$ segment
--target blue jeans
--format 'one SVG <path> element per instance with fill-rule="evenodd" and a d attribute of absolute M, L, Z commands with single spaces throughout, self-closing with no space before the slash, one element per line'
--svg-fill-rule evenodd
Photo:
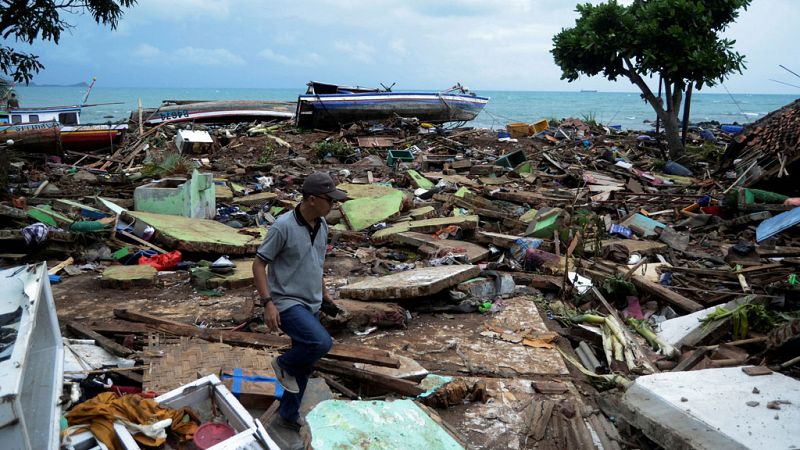
<path fill-rule="evenodd" d="M 299 408 L 314 364 L 330 350 L 332 345 L 332 339 L 319 320 L 319 313 L 315 314 L 303 305 L 296 305 L 280 313 L 281 329 L 291 338 L 292 346 L 290 350 L 278 357 L 278 362 L 281 368 L 296 378 L 300 393 L 294 394 L 285 391 L 280 401 L 279 415 L 288 421 L 297 421 L 299 417 Z"/>

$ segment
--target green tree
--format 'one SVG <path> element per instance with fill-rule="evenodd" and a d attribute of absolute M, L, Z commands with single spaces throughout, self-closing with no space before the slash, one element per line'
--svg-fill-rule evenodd
<path fill-rule="evenodd" d="M 62 31 L 73 27 L 61 17 L 65 14 L 89 13 L 98 24 L 107 25 L 114 30 L 123 14 L 123 9 L 135 4 L 137 0 L 0 0 L 0 34 L 5 41 L 11 40 L 31 44 L 38 40 L 51 41 L 58 44 Z M 35 74 L 44 68 L 36 55 L 15 50 L 4 42 L 0 46 L 0 71 L 10 76 L 17 82 L 29 82 Z"/>
<path fill-rule="evenodd" d="M 565 28 L 553 38 L 554 47 L 551 52 L 562 71 L 562 80 L 575 81 L 581 73 L 591 76 L 600 74 L 613 81 L 625 76 L 642 91 L 642 96 L 653 108 L 664 126 L 670 156 L 674 158 L 682 155 L 683 147 L 680 137 L 678 114 L 684 93 L 693 84 L 696 89 L 722 82 L 727 76 L 744 68 L 744 56 L 733 51 L 734 40 L 724 39 L 719 36 L 739 15 L 739 10 L 747 8 L 752 0 L 634 0 L 630 6 L 619 5 L 616 0 L 596 5 L 578 4 L 575 9 L 580 15 L 573 28 Z M 660 99 L 646 83 L 645 78 L 658 75 L 664 84 L 664 100 Z"/>

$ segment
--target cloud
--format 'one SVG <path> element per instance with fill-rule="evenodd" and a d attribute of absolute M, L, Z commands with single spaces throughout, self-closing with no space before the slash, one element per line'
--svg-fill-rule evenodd
<path fill-rule="evenodd" d="M 268 60 L 282 65 L 293 66 L 316 66 L 323 62 L 323 58 L 319 54 L 312 52 L 294 57 L 290 57 L 276 52 L 269 48 L 266 48 L 258 53 L 261 57 Z"/>
<path fill-rule="evenodd" d="M 390 49 L 395 53 L 399 55 L 403 55 L 403 56 L 408 54 L 408 49 L 407 51 L 405 40 L 401 38 L 390 41 Z"/>
<path fill-rule="evenodd" d="M 334 44 L 334 49 L 338 52 L 348 55 L 354 60 L 364 63 L 370 63 L 374 60 L 373 55 L 375 51 L 375 48 L 361 41 L 352 42 L 340 41 L 336 41 Z"/>
<path fill-rule="evenodd" d="M 154 59 L 159 57 L 163 55 L 162 50 L 149 44 L 145 43 L 141 44 L 133 50 L 132 55 L 135 57 L 143 59 Z"/>
<path fill-rule="evenodd" d="M 177 49 L 174 51 L 173 56 L 177 63 L 182 64 L 207 65 L 211 66 L 222 65 L 244 65 L 246 60 L 228 50 L 223 48 L 208 49 L 191 47 L 190 46 Z"/>
<path fill-rule="evenodd" d="M 228 50 L 223 48 L 206 49 L 188 46 L 169 51 L 161 49 L 146 43 L 142 43 L 132 51 L 132 55 L 137 59 L 143 62 L 148 63 L 158 60 L 163 61 L 171 61 L 181 65 L 204 66 L 230 65 L 239 66 L 246 64 L 244 59 Z"/>
<path fill-rule="evenodd" d="M 149 21 L 182 22 L 191 21 L 201 18 L 205 20 L 211 19 L 216 20 L 224 20 L 231 16 L 231 0 L 217 0 L 213 1 L 203 0 L 172 0 L 168 1 L 158 0 L 139 0 L 136 5 L 129 9 L 124 10 L 125 14 L 122 20 L 141 21 Z"/>

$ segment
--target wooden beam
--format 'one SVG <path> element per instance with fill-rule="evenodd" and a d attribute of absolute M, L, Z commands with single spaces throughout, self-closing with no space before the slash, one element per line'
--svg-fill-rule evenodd
<path fill-rule="evenodd" d="M 144 246 L 152 249 L 162 254 L 168 253 L 167 251 L 157 246 L 134 235 L 123 230 L 119 230 L 117 233 L 138 243 Z"/>
<path fill-rule="evenodd" d="M 168 334 L 195 337 L 210 341 L 217 342 L 221 341 L 225 344 L 260 348 L 267 347 L 282 349 L 287 349 L 291 347 L 291 340 L 287 337 L 268 334 L 201 328 L 191 325 L 156 317 L 148 314 L 135 312 L 123 309 L 118 309 L 114 311 L 115 317 L 126 320 L 144 323 L 158 331 Z M 394 368 L 400 368 L 400 360 L 390 356 L 389 352 L 365 347 L 334 343 L 332 348 L 327 357 L 344 361 L 356 362 Z"/>
<path fill-rule="evenodd" d="M 345 363 L 339 363 L 323 359 L 316 363 L 315 367 L 318 371 L 349 378 L 364 382 L 407 396 L 415 397 L 425 392 L 425 390 L 417 384 L 408 380 L 392 378 L 386 375 L 357 368 Z"/>
<path fill-rule="evenodd" d="M 641 275 L 633 275 L 630 280 L 640 289 L 658 297 L 671 305 L 688 312 L 695 312 L 704 309 L 704 306 L 677 293 L 657 283 L 652 282 Z"/>
<path fill-rule="evenodd" d="M 55 275 L 65 267 L 71 264 L 73 264 L 74 260 L 72 257 L 68 257 L 67 259 L 58 264 L 52 268 L 48 270 L 48 275 Z"/>
<path fill-rule="evenodd" d="M 702 360 L 711 350 L 707 347 L 701 347 L 694 350 L 690 355 L 679 362 L 670 372 L 676 372 L 690 370 Z"/>
<path fill-rule="evenodd" d="M 107 338 L 92 330 L 88 327 L 75 321 L 71 321 L 67 323 L 67 329 L 78 336 L 93 339 L 97 345 L 115 355 L 126 358 L 135 353 L 135 351 L 117 343 L 111 339 Z"/>

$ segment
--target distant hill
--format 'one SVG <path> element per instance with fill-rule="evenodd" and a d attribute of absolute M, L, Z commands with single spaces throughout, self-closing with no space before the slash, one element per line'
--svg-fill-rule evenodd
<path fill-rule="evenodd" d="M 29 86 L 34 87 L 87 87 L 90 85 L 86 82 L 82 82 L 71 84 L 38 84 L 30 81 Z"/>

